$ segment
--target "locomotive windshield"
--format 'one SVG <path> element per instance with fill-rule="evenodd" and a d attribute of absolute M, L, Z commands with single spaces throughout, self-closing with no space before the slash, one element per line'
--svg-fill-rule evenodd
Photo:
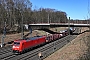
<path fill-rule="evenodd" d="M 14 45 L 20 45 L 20 42 L 14 42 Z"/>

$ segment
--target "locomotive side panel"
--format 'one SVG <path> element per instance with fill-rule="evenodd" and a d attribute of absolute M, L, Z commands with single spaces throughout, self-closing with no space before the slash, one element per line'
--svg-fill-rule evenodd
<path fill-rule="evenodd" d="M 34 44 L 33 40 L 29 41 L 27 41 L 22 44 L 23 51 L 24 50 L 25 50 L 32 47 Z"/>
<path fill-rule="evenodd" d="M 43 37 L 38 40 L 38 46 L 40 44 L 44 44 L 46 41 L 46 37 Z"/>
<path fill-rule="evenodd" d="M 30 40 L 23 43 L 23 50 L 24 50 L 35 47 L 36 46 L 42 44 L 46 42 L 45 37 L 42 37 L 34 40 Z"/>

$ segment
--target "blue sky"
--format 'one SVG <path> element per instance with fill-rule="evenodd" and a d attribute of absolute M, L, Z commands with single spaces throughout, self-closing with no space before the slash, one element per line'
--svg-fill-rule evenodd
<path fill-rule="evenodd" d="M 67 17 L 71 17 L 71 19 L 87 19 L 87 16 L 88 16 L 88 1 L 89 1 L 89 3 L 90 3 L 90 0 L 30 0 L 33 6 L 33 8 L 40 8 L 40 7 L 43 7 L 43 8 L 52 8 L 52 9 L 60 10 L 63 11 L 67 13 Z M 89 6 L 90 9 L 90 6 Z M 90 5 L 90 4 L 89 5 Z M 90 16 L 89 16 L 90 17 Z"/>

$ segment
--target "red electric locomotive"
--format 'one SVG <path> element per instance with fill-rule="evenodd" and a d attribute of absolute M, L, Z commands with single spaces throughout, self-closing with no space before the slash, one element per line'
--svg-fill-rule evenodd
<path fill-rule="evenodd" d="M 12 48 L 13 52 L 13 53 L 18 54 L 16 53 L 21 53 L 26 50 L 36 46 L 39 45 L 44 44 L 46 41 L 46 37 L 44 36 L 37 36 L 33 37 L 24 39 L 15 40 Z"/>

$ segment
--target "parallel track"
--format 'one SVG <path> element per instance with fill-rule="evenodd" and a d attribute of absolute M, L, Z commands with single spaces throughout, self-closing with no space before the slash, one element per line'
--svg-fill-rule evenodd
<path fill-rule="evenodd" d="M 54 52 L 62 47 L 68 43 L 72 40 L 78 36 L 76 35 L 69 35 L 65 37 L 57 40 L 55 41 L 40 47 L 36 49 L 34 49 L 23 54 L 19 55 L 15 55 L 12 53 L 11 46 L 2 48 L 0 48 L 0 60 L 39 60 L 43 59 L 52 53 L 54 53 Z M 41 53 L 41 54 L 40 58 L 39 55 L 37 54 Z M 78 30 L 79 29 L 75 30 L 78 31 Z"/>

